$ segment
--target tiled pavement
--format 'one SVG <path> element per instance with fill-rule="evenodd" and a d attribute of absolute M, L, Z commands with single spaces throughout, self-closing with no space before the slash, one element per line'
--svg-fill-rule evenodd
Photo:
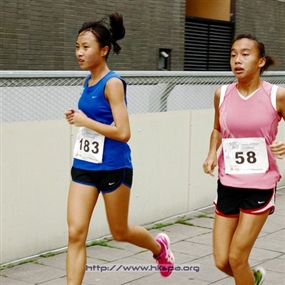
<path fill-rule="evenodd" d="M 213 206 L 206 209 L 187 214 L 182 220 L 187 222 L 171 223 L 176 220 L 169 220 L 170 224 L 160 229 L 149 229 L 153 236 L 163 230 L 169 235 L 176 260 L 176 264 L 186 271 L 176 271 L 168 278 L 161 277 L 159 273 L 153 270 L 146 272 L 139 270 L 126 270 L 131 266 L 150 266 L 154 265 L 151 253 L 129 244 L 116 242 L 112 240 L 108 241 L 108 247 L 96 245 L 87 248 L 89 270 L 88 268 L 82 285 L 116 285 L 131 284 L 142 285 L 179 284 L 206 285 L 210 284 L 227 285 L 235 284 L 233 279 L 225 275 L 215 268 L 212 255 L 212 240 Z M 270 216 L 261 233 L 255 245 L 250 258 L 251 266 L 262 265 L 267 271 L 267 278 L 263 285 L 285 285 L 285 189 L 277 191 L 276 212 Z M 0 273 L 0 285 L 30 285 L 34 284 L 55 285 L 66 285 L 65 261 L 66 253 L 65 252 L 45 258 L 39 257 L 24 264 L 2 269 Z M 113 267 L 112 272 L 97 272 L 102 271 Z M 190 266 L 197 266 L 190 272 Z"/>

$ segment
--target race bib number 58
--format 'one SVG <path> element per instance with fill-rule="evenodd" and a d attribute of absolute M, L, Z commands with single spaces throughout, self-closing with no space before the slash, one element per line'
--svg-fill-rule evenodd
<path fill-rule="evenodd" d="M 269 165 L 266 146 L 265 139 L 263 138 L 237 138 L 239 139 L 231 138 L 222 140 L 224 157 L 225 163 L 225 172 L 229 174 L 240 174 L 261 173 L 265 173 L 268 169 Z"/>
<path fill-rule="evenodd" d="M 74 152 L 73 154 L 74 158 L 85 161 L 95 163 L 102 163 L 104 144 L 105 140 L 105 136 L 102 135 L 94 131 L 84 127 L 80 127 L 78 131 L 76 142 L 74 148 Z"/>

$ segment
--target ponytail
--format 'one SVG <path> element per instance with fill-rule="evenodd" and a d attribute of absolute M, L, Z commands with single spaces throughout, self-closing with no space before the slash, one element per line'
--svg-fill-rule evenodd
<path fill-rule="evenodd" d="M 88 31 L 92 32 L 96 39 L 101 49 L 106 46 L 110 47 L 105 57 L 107 59 L 110 52 L 113 47 L 113 53 L 119 54 L 121 49 L 121 48 L 117 41 L 122 39 L 125 35 L 125 29 L 123 23 L 123 17 L 117 13 L 112 13 L 98 21 L 92 22 L 85 22 L 82 26 L 78 32 L 78 35 L 84 32 Z"/>
<path fill-rule="evenodd" d="M 119 54 L 121 48 L 118 44 L 117 41 L 125 37 L 125 29 L 123 23 L 123 17 L 117 13 L 113 13 L 109 15 L 110 21 L 110 25 L 111 29 L 110 30 L 112 37 L 111 44 L 112 42 L 114 53 Z"/>
<path fill-rule="evenodd" d="M 261 70 L 261 74 L 265 71 L 269 69 L 270 66 L 276 65 L 276 61 L 272 56 L 266 55 L 265 58 L 266 61 L 264 66 L 263 66 Z"/>

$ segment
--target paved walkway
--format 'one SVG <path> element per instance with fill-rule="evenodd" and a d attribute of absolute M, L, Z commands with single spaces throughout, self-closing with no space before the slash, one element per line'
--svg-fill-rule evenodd
<path fill-rule="evenodd" d="M 153 228 L 149 230 L 154 236 L 161 231 L 165 231 L 170 237 L 172 244 L 172 249 L 175 255 L 177 270 L 168 278 L 161 277 L 159 273 L 155 271 L 155 264 L 150 253 L 132 245 L 111 240 L 107 241 L 106 246 L 94 245 L 87 248 L 88 260 L 88 265 L 83 285 L 114 285 L 133 284 L 140 285 L 179 284 L 206 285 L 210 284 L 227 285 L 234 284 L 233 279 L 228 277 L 214 267 L 212 252 L 212 245 L 213 207 L 209 208 L 188 214 L 178 222 L 172 221 L 163 222 L 164 227 L 160 229 Z M 285 188 L 277 192 L 276 210 L 274 214 L 270 216 L 261 233 L 255 245 L 250 258 L 251 266 L 262 265 L 267 271 L 267 278 L 263 285 L 285 285 Z M 47 257 L 40 257 L 24 264 L 6 268 L 0 271 L 0 285 L 33 285 L 37 284 L 52 285 L 66 285 L 65 264 L 66 253 L 62 253 Z M 150 271 L 142 271 L 148 267 Z M 106 272 L 107 268 L 113 271 Z M 179 268 L 185 270 L 179 272 Z M 137 266 L 138 270 L 133 266 Z"/>

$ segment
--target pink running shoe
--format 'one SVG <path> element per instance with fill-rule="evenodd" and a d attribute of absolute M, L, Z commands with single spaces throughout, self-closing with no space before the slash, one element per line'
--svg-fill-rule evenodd
<path fill-rule="evenodd" d="M 162 250 L 160 256 L 154 257 L 156 260 L 156 264 L 157 262 L 160 272 L 160 274 L 164 277 L 168 277 L 172 272 L 174 268 L 174 260 L 175 262 L 174 256 L 170 249 L 170 241 L 168 236 L 164 233 L 161 233 L 157 235 L 156 240 L 161 246 Z"/>

